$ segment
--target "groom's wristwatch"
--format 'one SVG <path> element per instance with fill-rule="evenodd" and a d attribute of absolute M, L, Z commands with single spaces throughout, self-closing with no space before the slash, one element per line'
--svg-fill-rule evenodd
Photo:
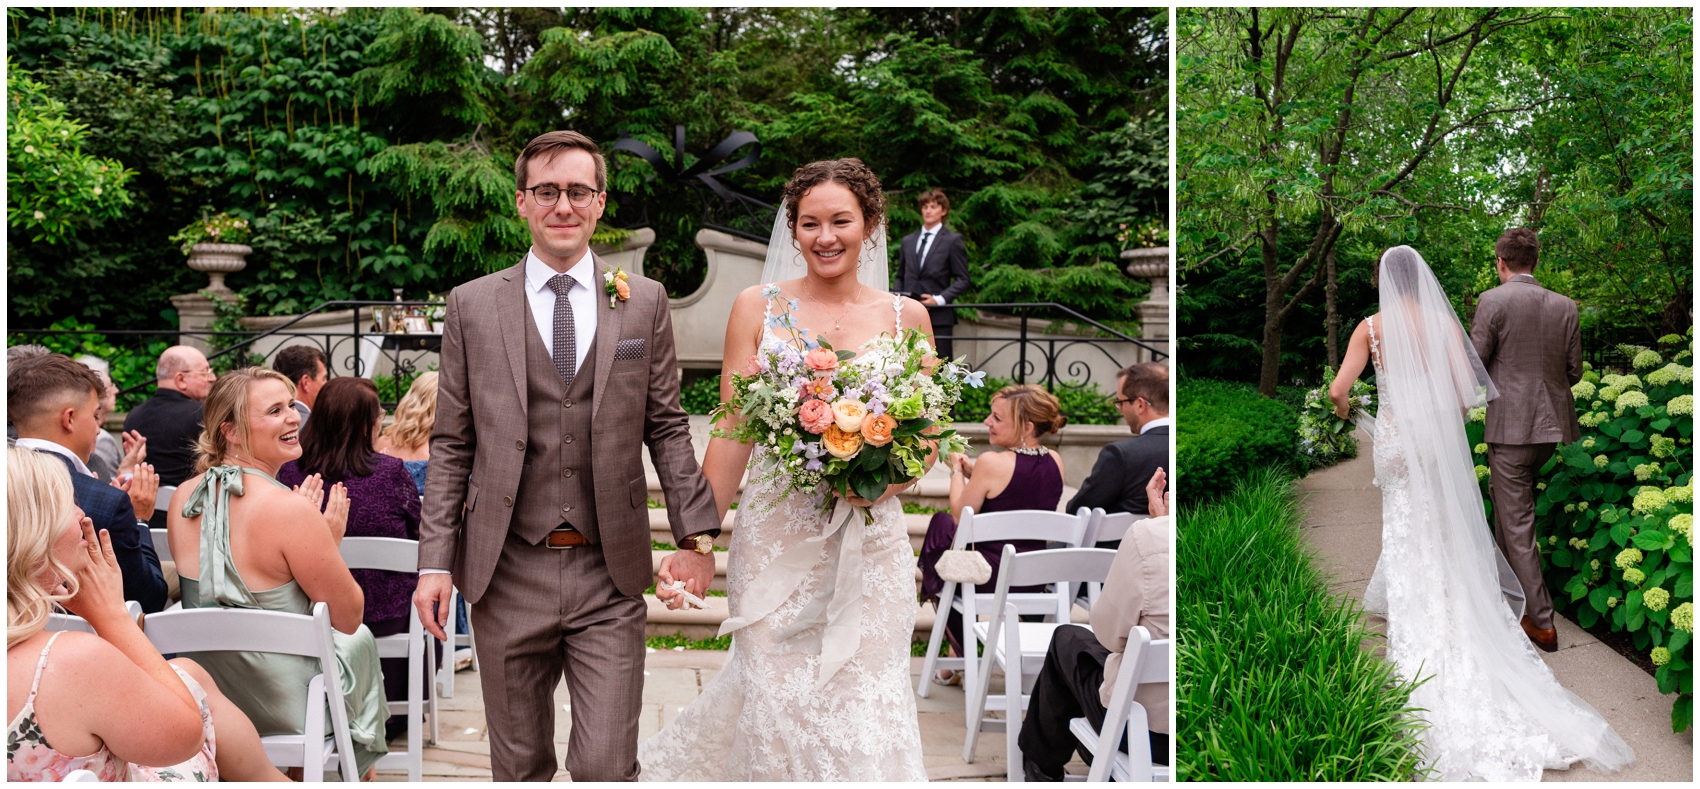
<path fill-rule="evenodd" d="M 707 555 L 713 551 L 713 536 L 707 532 L 685 537 L 680 543 L 680 548 L 696 551 L 700 554 Z"/>

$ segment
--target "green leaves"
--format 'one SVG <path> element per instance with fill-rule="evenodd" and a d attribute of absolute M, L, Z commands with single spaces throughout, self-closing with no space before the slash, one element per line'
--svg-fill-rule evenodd
<path fill-rule="evenodd" d="M 136 173 L 115 160 L 85 155 L 81 148 L 87 127 L 66 115 L 65 103 L 46 95 L 44 87 L 24 71 L 9 68 L 7 111 L 7 216 L 9 226 L 30 235 L 31 240 L 55 245 L 65 241 L 82 229 L 101 220 L 116 217 L 133 201 L 125 186 Z"/>

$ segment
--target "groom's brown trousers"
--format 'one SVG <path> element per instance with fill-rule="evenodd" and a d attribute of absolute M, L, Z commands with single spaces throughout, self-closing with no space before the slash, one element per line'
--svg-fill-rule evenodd
<path fill-rule="evenodd" d="M 1521 583 L 1526 600 L 1525 613 L 1535 628 L 1552 630 L 1554 609 L 1543 579 L 1535 525 L 1535 481 L 1541 468 L 1555 451 L 1554 443 L 1532 444 L 1490 444 L 1488 445 L 1489 487 L 1493 505 L 1496 542 Z"/>

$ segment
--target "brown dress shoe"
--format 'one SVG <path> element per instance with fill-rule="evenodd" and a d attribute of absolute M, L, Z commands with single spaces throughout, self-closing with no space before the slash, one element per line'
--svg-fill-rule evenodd
<path fill-rule="evenodd" d="M 1541 629 L 1533 626 L 1532 621 L 1528 616 L 1523 616 L 1520 622 L 1523 630 L 1533 643 L 1546 652 L 1556 652 L 1558 646 L 1557 641 L 1556 628 Z"/>

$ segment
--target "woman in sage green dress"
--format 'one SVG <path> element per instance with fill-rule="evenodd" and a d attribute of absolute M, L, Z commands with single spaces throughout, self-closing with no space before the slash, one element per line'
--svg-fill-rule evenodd
<path fill-rule="evenodd" d="M 317 601 L 328 605 L 357 765 L 364 777 L 387 748 L 383 735 L 388 714 L 375 639 L 362 623 L 363 593 L 338 553 L 347 515 L 347 499 L 340 485 L 332 487 L 326 514 L 320 514 L 321 483 L 315 476 L 293 491 L 274 479 L 281 464 L 299 457 L 299 415 L 291 406 L 295 387 L 283 375 L 259 367 L 230 372 L 215 383 L 205 402 L 205 427 L 197 445 L 200 473 L 180 486 L 169 504 L 169 542 L 179 570 L 184 608 L 221 606 L 309 614 Z M 215 679 L 231 701 L 248 715 L 261 735 L 304 732 L 307 687 L 320 670 L 317 659 L 250 652 L 209 652 L 190 655 Z"/>

